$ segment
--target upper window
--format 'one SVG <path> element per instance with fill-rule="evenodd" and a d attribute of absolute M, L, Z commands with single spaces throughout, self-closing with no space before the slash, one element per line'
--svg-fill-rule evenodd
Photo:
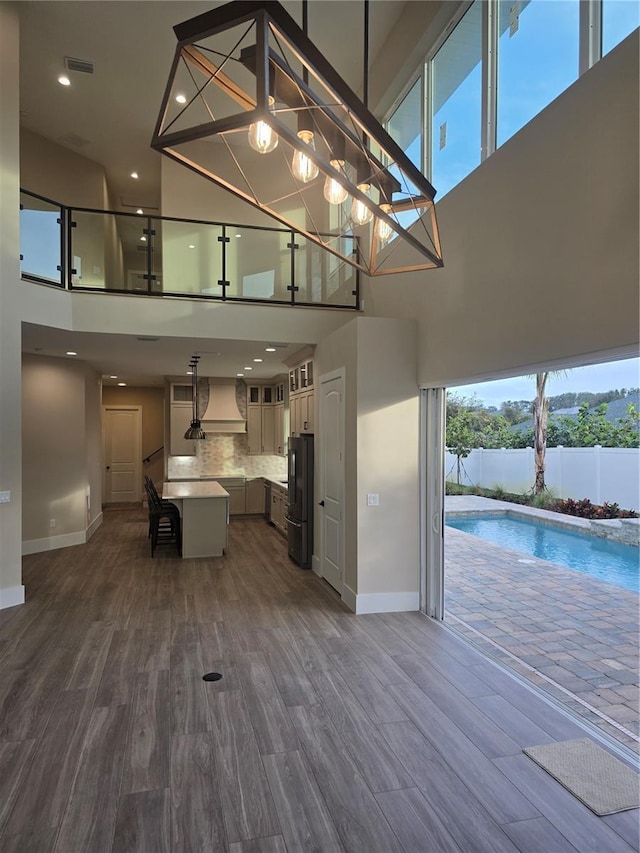
<path fill-rule="evenodd" d="M 502 145 L 579 77 L 579 0 L 500 0 L 498 22 L 497 145 Z"/>
<path fill-rule="evenodd" d="M 640 25 L 640 6 L 636 0 L 603 0 L 602 5 L 602 55 L 608 53 L 628 35 Z"/>
<path fill-rule="evenodd" d="M 482 0 L 475 0 L 436 55 L 432 63 L 432 143 L 431 147 L 432 181 L 439 199 L 480 164 L 481 154 L 482 77 Z"/>
<path fill-rule="evenodd" d="M 390 117 L 387 128 L 389 134 L 418 169 L 423 169 L 422 154 L 422 133 L 423 123 L 421 103 L 422 99 L 422 80 L 418 78 Z"/>
<path fill-rule="evenodd" d="M 391 116 L 387 124 L 388 133 L 394 140 L 413 164 L 422 172 L 424 168 L 422 142 L 424 124 L 422 106 L 422 78 L 418 78 Z M 413 186 L 408 184 L 403 175 L 394 164 L 389 164 L 389 171 L 400 183 L 401 190 L 394 194 L 394 201 L 399 201 L 417 192 Z M 419 214 L 417 210 L 409 210 L 397 214 L 396 218 L 403 228 L 408 228 L 418 218 Z"/>

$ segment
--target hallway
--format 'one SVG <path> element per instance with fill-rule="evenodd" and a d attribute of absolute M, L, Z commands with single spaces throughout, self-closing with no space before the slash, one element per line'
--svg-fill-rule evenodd
<path fill-rule="evenodd" d="M 303 851 L 464 851 L 629 851 L 638 848 L 638 812 L 632 810 L 599 819 L 521 752 L 524 746 L 585 736 L 583 730 L 448 631 L 417 613 L 354 617 L 327 584 L 288 561 L 285 540 L 261 519 L 232 520 L 228 555 L 219 559 L 179 560 L 168 546 L 149 558 L 146 515 L 140 510 L 105 511 L 103 524 L 88 544 L 23 558 L 27 605 L 0 612 L 0 851 L 32 853 L 162 853 L 168 851 L 227 851 L 231 853 L 299 853 Z M 203 673 L 220 671 L 223 680 L 205 683 Z"/>

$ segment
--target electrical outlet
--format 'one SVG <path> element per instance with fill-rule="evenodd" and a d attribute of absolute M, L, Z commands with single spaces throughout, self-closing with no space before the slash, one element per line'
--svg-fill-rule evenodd
<path fill-rule="evenodd" d="M 367 506 L 379 506 L 379 494 L 375 493 L 369 493 L 367 496 Z"/>
<path fill-rule="evenodd" d="M 11 498 L 11 494 L 10 491 L 0 491 L 0 503 L 10 503 Z"/>
<path fill-rule="evenodd" d="M 51 528 L 55 528 L 56 526 L 56 522 L 55 518 L 51 518 L 49 522 L 49 527 Z"/>

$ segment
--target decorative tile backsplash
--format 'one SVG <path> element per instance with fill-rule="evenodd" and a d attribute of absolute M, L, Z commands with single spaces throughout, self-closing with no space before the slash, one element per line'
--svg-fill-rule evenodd
<path fill-rule="evenodd" d="M 196 456 L 169 456 L 168 461 L 168 479 L 177 479 L 181 477 L 219 476 L 265 476 L 277 479 L 287 477 L 287 459 L 278 456 L 248 455 L 248 438 L 246 434 L 218 434 L 210 434 L 207 439 L 196 442 Z"/>
<path fill-rule="evenodd" d="M 206 439 L 195 442 L 196 456 L 168 456 L 168 479 L 191 478 L 205 476 L 244 476 L 249 477 L 264 476 L 279 479 L 287 476 L 287 460 L 279 456 L 248 455 L 248 437 L 246 433 L 239 434 L 211 433 Z M 236 399 L 241 415 L 246 418 L 247 407 L 246 386 L 244 382 L 237 381 L 236 386 Z M 202 385 L 199 381 L 198 408 L 200 412 L 205 411 L 208 401 L 208 385 L 205 379 Z"/>

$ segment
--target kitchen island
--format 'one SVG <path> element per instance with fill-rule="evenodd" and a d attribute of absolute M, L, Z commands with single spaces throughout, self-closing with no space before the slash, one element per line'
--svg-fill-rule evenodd
<path fill-rule="evenodd" d="M 182 558 L 222 556 L 227 547 L 229 514 L 229 493 L 216 481 L 176 481 L 163 483 L 162 498 L 175 504 L 180 512 L 182 527 Z"/>

